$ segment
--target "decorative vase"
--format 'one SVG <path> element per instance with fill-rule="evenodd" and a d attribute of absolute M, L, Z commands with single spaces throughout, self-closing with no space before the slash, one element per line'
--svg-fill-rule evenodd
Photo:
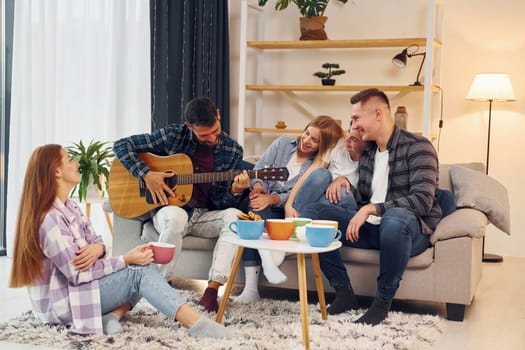
<path fill-rule="evenodd" d="M 92 175 L 90 175 L 89 182 L 89 184 L 86 189 L 86 200 L 87 202 L 100 200 L 104 198 L 104 190 L 99 190 L 95 184 L 94 185 Z M 105 186 L 105 182 L 106 180 L 104 175 L 100 173 L 99 179 L 100 183 L 104 186 Z"/>
<path fill-rule="evenodd" d="M 326 16 L 316 16 L 312 17 L 300 17 L 300 25 L 301 35 L 300 40 L 328 40 L 327 35 L 324 29 L 327 18 Z"/>
<path fill-rule="evenodd" d="M 334 86 L 336 81 L 335 79 L 323 79 L 321 80 L 322 84 L 322 85 L 327 86 Z"/>
<path fill-rule="evenodd" d="M 407 120 L 408 116 L 407 111 L 405 106 L 398 106 L 396 111 L 395 114 L 395 125 L 402 129 L 407 129 Z"/>

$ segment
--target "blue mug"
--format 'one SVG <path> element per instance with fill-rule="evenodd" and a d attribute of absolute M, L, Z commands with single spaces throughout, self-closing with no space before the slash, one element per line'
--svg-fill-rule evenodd
<path fill-rule="evenodd" d="M 229 223 L 229 230 L 234 233 L 238 235 L 240 239 L 251 240 L 255 240 L 259 239 L 264 231 L 265 225 L 264 220 L 257 221 L 241 220 L 237 220 Z"/>
<path fill-rule="evenodd" d="M 307 224 L 305 227 L 306 235 L 306 239 L 309 244 L 314 247 L 327 247 L 333 242 L 338 241 L 341 237 L 341 231 L 331 226 L 311 224 Z"/>

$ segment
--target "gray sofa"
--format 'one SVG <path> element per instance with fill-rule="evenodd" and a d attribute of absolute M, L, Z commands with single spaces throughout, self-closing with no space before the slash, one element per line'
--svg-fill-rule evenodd
<path fill-rule="evenodd" d="M 482 243 L 489 217 L 474 204 L 464 208 L 458 202 L 458 209 L 442 219 L 431 239 L 433 245 L 421 254 L 410 259 L 399 289 L 396 294 L 395 299 L 418 300 L 447 303 L 447 319 L 462 322 L 466 305 L 470 305 L 481 277 L 482 255 Z M 376 278 L 378 273 L 379 251 L 342 247 L 342 254 L 356 294 L 366 296 L 374 296 L 376 292 Z M 211 257 L 215 241 L 210 239 L 188 236 L 183 240 L 183 250 L 176 272 L 180 277 L 207 280 Z M 156 234 L 151 222 L 144 223 L 136 219 L 124 219 L 114 214 L 113 243 L 113 254 L 120 254 L 143 242 L 140 240 L 142 230 L 150 230 Z M 451 181 L 451 170 L 456 166 L 449 164 L 440 164 L 439 188 L 458 192 L 458 186 L 469 186 L 477 181 L 468 177 L 486 176 L 482 173 L 484 168 L 483 163 L 466 163 L 460 165 L 477 171 L 470 171 L 478 175 L 466 175 L 456 184 Z M 280 267 L 289 278 L 284 284 L 272 285 L 261 276 L 260 284 L 283 288 L 297 289 L 297 267 L 295 255 L 289 255 Z M 309 290 L 316 290 L 311 264 L 307 262 L 307 285 Z M 242 269 L 239 269 L 238 281 L 243 282 Z M 325 279 L 325 290 L 332 291 Z"/>

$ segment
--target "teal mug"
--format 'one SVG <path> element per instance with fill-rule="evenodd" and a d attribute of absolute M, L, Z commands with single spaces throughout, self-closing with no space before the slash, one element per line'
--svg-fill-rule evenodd
<path fill-rule="evenodd" d="M 331 226 L 311 224 L 307 224 L 305 227 L 306 235 L 306 239 L 309 244 L 314 247 L 328 247 L 332 243 L 338 241 L 341 237 L 341 231 Z"/>
<path fill-rule="evenodd" d="M 263 220 L 257 221 L 241 220 L 237 220 L 229 223 L 229 230 L 234 233 L 238 235 L 240 239 L 251 240 L 255 240 L 259 239 L 264 231 L 265 225 L 265 221 Z"/>

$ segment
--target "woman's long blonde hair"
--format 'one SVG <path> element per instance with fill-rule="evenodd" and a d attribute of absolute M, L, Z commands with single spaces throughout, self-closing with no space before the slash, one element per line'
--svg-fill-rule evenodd
<path fill-rule="evenodd" d="M 309 123 L 308 123 L 304 129 L 306 131 L 308 127 L 315 127 L 319 129 L 321 135 L 320 138 L 319 149 L 314 161 L 319 163 L 323 159 L 326 153 L 331 150 L 344 135 L 344 131 L 336 120 L 329 116 L 321 115 L 316 117 Z"/>
<path fill-rule="evenodd" d="M 17 288 L 31 285 L 41 277 L 43 265 L 43 253 L 39 243 L 39 229 L 45 216 L 50 209 L 57 195 L 56 169 L 62 164 L 61 150 L 62 146 L 54 144 L 50 144 L 39 147 L 33 151 L 27 166 L 19 209 L 17 221 L 13 260 L 9 288 Z"/>

